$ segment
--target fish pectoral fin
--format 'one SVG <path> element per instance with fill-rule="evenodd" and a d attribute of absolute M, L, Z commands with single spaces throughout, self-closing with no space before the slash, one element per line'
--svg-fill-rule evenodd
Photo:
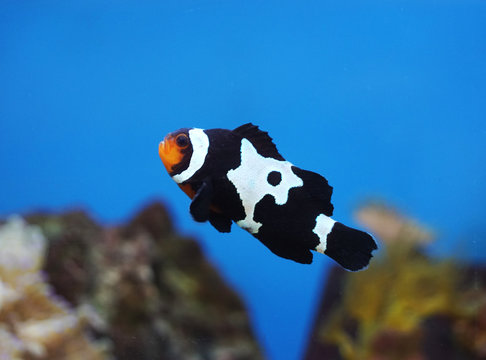
<path fill-rule="evenodd" d="M 232 221 L 231 219 L 225 216 L 214 211 L 210 210 L 209 215 L 209 221 L 214 228 L 220 232 L 224 233 L 228 233 L 231 231 Z"/>
<path fill-rule="evenodd" d="M 209 219 L 210 211 L 210 207 L 212 198 L 213 190 L 212 183 L 209 181 L 204 181 L 198 190 L 193 199 L 190 205 L 190 212 L 196 222 L 205 222 Z"/>

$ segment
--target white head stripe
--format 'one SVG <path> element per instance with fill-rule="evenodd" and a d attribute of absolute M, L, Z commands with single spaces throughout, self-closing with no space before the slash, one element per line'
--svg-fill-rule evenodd
<path fill-rule="evenodd" d="M 209 138 L 205 133 L 203 129 L 194 128 L 194 129 L 189 130 L 189 137 L 192 145 L 193 151 L 188 168 L 179 174 L 172 176 L 173 180 L 177 183 L 181 183 L 191 178 L 203 165 L 208 152 L 209 144 Z"/>

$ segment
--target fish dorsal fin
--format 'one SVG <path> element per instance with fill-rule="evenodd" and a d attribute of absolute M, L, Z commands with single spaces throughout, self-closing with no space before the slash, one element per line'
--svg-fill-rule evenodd
<path fill-rule="evenodd" d="M 247 123 L 233 130 L 234 133 L 240 136 L 249 140 L 253 145 L 259 154 L 265 157 L 270 157 L 279 160 L 285 160 L 280 154 L 268 133 L 259 129 L 258 126 L 254 125 L 251 123 Z"/>

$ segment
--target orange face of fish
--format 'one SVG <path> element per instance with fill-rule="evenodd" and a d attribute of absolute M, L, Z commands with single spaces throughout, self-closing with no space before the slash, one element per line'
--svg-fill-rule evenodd
<path fill-rule="evenodd" d="M 188 136 L 183 133 L 174 135 L 172 134 L 167 135 L 163 141 L 159 145 L 159 155 L 166 169 L 170 174 L 174 171 L 174 167 L 179 164 L 180 164 L 184 157 L 183 150 L 189 146 L 190 141 Z"/>
<path fill-rule="evenodd" d="M 184 133 L 173 134 L 173 133 L 165 137 L 164 141 L 160 142 L 158 152 L 159 150 L 159 155 L 168 173 L 172 174 L 175 169 L 174 168 L 182 162 L 185 156 L 184 151 L 190 144 L 190 140 L 188 136 Z M 194 198 L 195 192 L 190 184 L 178 184 L 181 189 L 191 198 Z"/>

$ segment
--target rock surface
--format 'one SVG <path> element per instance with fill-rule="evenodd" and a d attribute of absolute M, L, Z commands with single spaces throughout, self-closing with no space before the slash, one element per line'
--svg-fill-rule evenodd
<path fill-rule="evenodd" d="M 0 229 L 0 359 L 16 360 L 25 359 L 48 359 L 52 360 L 75 359 L 100 360 L 108 358 L 108 352 L 103 343 L 90 338 L 85 330 L 87 323 L 82 311 L 72 308 L 62 299 L 53 293 L 42 271 L 47 243 L 39 228 L 28 224 L 20 217 L 11 217 Z"/>
<path fill-rule="evenodd" d="M 247 313 L 239 297 L 223 280 L 216 270 L 205 258 L 197 242 L 181 235 L 176 231 L 166 210 L 162 204 L 154 203 L 147 206 L 125 225 L 107 228 L 96 223 L 84 212 L 70 212 L 58 215 L 36 214 L 26 217 L 28 222 L 39 227 L 47 240 L 46 251 L 43 269 L 55 296 L 66 300 L 73 309 L 82 309 L 86 320 L 85 333 L 93 339 L 101 340 L 109 345 L 108 358 L 125 359 L 216 359 L 226 360 L 261 359 L 262 355 L 251 330 Z"/>

